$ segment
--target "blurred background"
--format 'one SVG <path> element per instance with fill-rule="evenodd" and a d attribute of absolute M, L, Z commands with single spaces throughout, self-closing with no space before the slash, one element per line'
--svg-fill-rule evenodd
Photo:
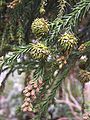
<path fill-rule="evenodd" d="M 81 83 L 75 78 L 76 76 L 76 74 L 74 70 L 73 69 L 62 85 L 62 89 L 60 88 L 57 92 L 56 96 L 55 97 L 55 102 L 51 103 L 48 107 L 48 117 L 42 116 L 42 120 L 82 120 L 81 108 L 82 102 L 82 95 L 81 91 L 82 87 Z M 25 73 L 23 73 L 20 75 L 19 76 L 16 70 L 14 73 L 9 76 L 6 82 L 4 91 L 3 92 L 0 96 L 0 120 L 30 120 L 34 115 L 33 113 L 29 114 L 27 113 L 23 113 L 21 110 L 21 106 L 23 102 L 23 97 L 22 92 L 24 88 L 25 77 Z M 86 83 L 84 91 L 85 93 L 85 110 L 89 112 L 90 108 L 90 93 L 89 95 L 90 89 L 90 82 L 89 82 L 87 83 Z M 7 72 L 8 71 L 6 71 L 2 73 L 0 77 L 0 82 L 2 83 L 3 80 Z M 77 85 L 78 83 L 78 87 Z M 73 88 L 74 86 L 74 90 Z"/>

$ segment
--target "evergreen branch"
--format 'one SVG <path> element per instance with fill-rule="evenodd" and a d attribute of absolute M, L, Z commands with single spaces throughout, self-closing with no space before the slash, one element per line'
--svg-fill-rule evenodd
<path fill-rule="evenodd" d="M 81 1 L 75 5 L 71 12 L 70 13 L 63 16 L 62 19 L 58 18 L 56 18 L 53 22 L 52 24 L 51 22 L 51 34 L 50 32 L 51 35 L 49 39 L 47 40 L 51 42 L 53 41 L 55 43 L 57 39 L 57 38 L 61 31 L 62 33 L 63 29 L 65 31 L 66 28 L 70 30 L 72 30 L 72 28 L 76 29 L 78 25 L 80 20 L 85 17 L 86 13 L 87 14 L 88 11 L 89 13 L 90 5 L 90 1 L 88 0 L 85 0 Z"/>
<path fill-rule="evenodd" d="M 30 51 L 31 47 L 31 44 L 26 46 L 22 46 L 20 47 L 15 49 L 13 53 L 12 54 L 14 55 L 12 55 L 7 58 L 5 58 L 5 59 L 1 64 L 0 69 L 1 67 L 1 70 L 4 65 L 8 66 L 6 65 L 13 66 L 16 64 L 17 64 L 17 58 L 20 58 L 21 55 L 25 54 Z"/>
<path fill-rule="evenodd" d="M 38 115 L 36 115 L 36 117 L 32 120 L 39 120 L 41 118 L 41 114 L 47 110 L 49 103 L 55 96 L 56 92 L 58 88 L 59 87 L 60 87 L 62 80 L 66 78 L 64 77 L 66 77 L 68 73 L 68 69 L 64 70 L 62 74 L 59 75 L 61 76 L 57 81 L 55 85 L 54 83 L 52 90 L 51 88 L 51 93 L 50 94 L 47 98 L 42 101 L 39 101 L 41 102 L 37 104 L 40 104 L 40 110 Z M 48 92 L 45 91 L 44 93 L 46 94 Z"/>
<path fill-rule="evenodd" d="M 13 70 L 13 68 L 11 68 L 7 73 L 5 77 L 2 82 L 0 88 L 2 92 L 5 86 L 6 81 L 9 76 Z"/>
<path fill-rule="evenodd" d="M 54 78 L 54 82 L 52 86 L 49 90 L 51 91 L 48 96 L 46 95 L 46 99 L 45 99 L 38 104 L 42 105 L 40 107 L 40 109 L 39 114 L 40 112 L 39 118 L 40 116 L 43 112 L 45 112 L 48 107 L 49 103 L 55 96 L 57 90 L 60 86 L 62 82 L 62 80 L 64 80 L 67 76 L 70 70 L 75 64 L 78 58 L 80 57 L 79 54 L 75 53 L 71 53 L 73 54 L 69 57 L 68 63 L 69 61 L 69 64 L 64 66 L 61 71 L 61 69 L 60 69 L 55 79 Z M 47 94 L 46 90 L 44 93 L 44 94 Z M 72 64 L 72 61 L 76 61 L 74 62 Z M 37 117 L 38 119 L 38 116 Z"/>
<path fill-rule="evenodd" d="M 63 15 L 65 10 L 66 5 L 66 1 L 64 0 L 58 0 L 59 6 L 59 11 L 58 16 L 60 19 Z"/>
<path fill-rule="evenodd" d="M 54 86 L 53 84 L 53 89 L 52 87 L 51 92 L 47 99 L 45 99 L 45 100 L 41 102 L 41 107 L 40 105 L 41 110 L 39 112 L 39 116 L 38 114 L 35 118 L 35 120 L 37 119 L 40 119 L 41 114 L 47 110 L 48 105 L 50 101 L 51 100 L 55 97 L 56 91 L 58 88 L 59 87 L 60 87 L 62 80 L 64 80 L 66 77 L 69 71 L 68 67 L 67 69 L 65 69 L 62 73 L 62 75 L 60 72 L 60 79 L 59 77 L 55 84 Z"/>
<path fill-rule="evenodd" d="M 72 12 L 68 14 L 63 17 L 64 22 L 63 27 L 69 26 L 71 29 L 72 25 L 74 27 L 76 27 L 76 26 L 80 20 L 80 19 L 84 18 L 87 12 L 89 11 L 90 7 L 90 1 L 88 0 L 84 0 L 86 1 L 82 1 L 76 4 L 72 10 Z"/>
<path fill-rule="evenodd" d="M 23 57 L 27 54 L 30 54 L 28 55 L 32 58 L 30 59 L 36 60 L 40 60 L 41 59 L 41 60 L 45 58 L 46 59 L 50 52 L 49 51 L 47 47 L 43 44 L 38 44 L 40 43 L 35 44 L 33 43 L 28 44 L 30 45 L 21 46 L 15 49 L 13 53 L 12 51 L 12 56 L 11 54 L 8 58 L 4 58 L 6 59 L 2 62 L 0 67 L 1 67 L 2 70 L 3 66 L 5 66 L 5 65 L 10 67 L 14 66 L 18 64 L 18 60 L 17 62 L 18 59 L 22 59 L 22 55 Z M 40 61 L 38 62 L 42 63 Z"/>

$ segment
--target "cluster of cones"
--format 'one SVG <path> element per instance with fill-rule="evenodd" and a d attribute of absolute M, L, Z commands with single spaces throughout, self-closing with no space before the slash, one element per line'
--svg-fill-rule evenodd
<path fill-rule="evenodd" d="M 85 83 L 90 81 L 90 72 L 86 70 L 82 70 L 82 68 L 79 72 L 79 80 L 81 83 Z"/>
<path fill-rule="evenodd" d="M 83 52 L 86 48 L 87 47 L 83 44 L 80 44 L 82 45 L 78 48 L 79 52 Z"/>
<path fill-rule="evenodd" d="M 10 8 L 14 9 L 21 1 L 22 0 L 14 0 L 8 4 L 7 7 Z"/>
<path fill-rule="evenodd" d="M 23 112 L 33 112 L 33 102 L 36 100 L 38 93 L 39 95 L 40 89 L 42 86 L 43 85 L 42 80 L 41 80 L 36 81 L 30 80 L 27 85 L 24 89 L 23 92 L 24 96 L 25 100 L 24 98 L 24 102 L 22 106 L 23 107 L 21 107 Z"/>
<path fill-rule="evenodd" d="M 63 56 L 59 57 L 61 58 L 57 58 L 57 62 L 59 63 L 59 67 L 60 69 L 64 66 L 63 65 L 67 64 L 67 61 L 65 57 Z"/>
<path fill-rule="evenodd" d="M 83 114 L 83 120 L 90 120 L 90 112 L 85 112 L 87 113 Z"/>

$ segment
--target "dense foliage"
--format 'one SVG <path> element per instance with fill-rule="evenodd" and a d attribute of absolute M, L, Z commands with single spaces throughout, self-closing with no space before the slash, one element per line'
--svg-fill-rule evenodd
<path fill-rule="evenodd" d="M 0 62 L 1 67 L 0 72 L 2 72 L 8 69 L 9 71 L 6 76 L 2 83 L 1 88 L 3 88 L 6 80 L 10 73 L 18 70 L 19 75 L 24 71 L 29 77 L 31 73 L 32 74 L 28 81 L 25 82 L 26 86 L 24 91 L 25 99 L 25 103 L 22 107 L 24 112 L 29 111 L 37 112 L 40 116 L 36 119 L 39 120 L 39 118 L 44 111 L 47 110 L 48 105 L 50 104 L 54 97 L 63 80 L 67 77 L 70 71 L 75 65 L 78 60 L 78 66 L 79 64 L 78 70 L 79 78 L 84 79 L 82 80 L 82 84 L 90 80 L 90 23 L 90 0 L 12 0 L 0 0 L 0 50 L 1 64 Z M 81 61 L 80 58 L 85 55 L 87 59 L 86 61 Z"/>

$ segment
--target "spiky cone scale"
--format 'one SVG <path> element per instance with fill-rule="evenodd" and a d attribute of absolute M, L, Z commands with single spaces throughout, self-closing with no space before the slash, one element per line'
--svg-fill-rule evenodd
<path fill-rule="evenodd" d="M 36 18 L 33 22 L 31 26 L 32 32 L 37 36 L 35 37 L 40 37 L 47 33 L 48 33 L 49 29 L 49 28 L 48 24 L 44 18 Z"/>
<path fill-rule="evenodd" d="M 82 83 L 84 84 L 85 83 L 90 81 L 90 72 L 89 72 L 86 70 L 80 69 L 79 71 L 78 80 Z"/>
<path fill-rule="evenodd" d="M 41 43 L 37 43 L 37 44 L 32 43 L 31 51 L 30 52 L 31 56 L 35 59 L 41 59 L 48 58 L 46 57 L 50 54 L 50 50 L 49 52 L 48 47 Z"/>
<path fill-rule="evenodd" d="M 74 34 L 69 32 L 70 33 L 64 32 L 66 33 L 62 34 L 58 41 L 59 41 L 61 46 L 62 46 L 62 50 L 66 50 L 64 51 L 69 50 L 73 48 L 77 45 L 77 39 Z"/>

